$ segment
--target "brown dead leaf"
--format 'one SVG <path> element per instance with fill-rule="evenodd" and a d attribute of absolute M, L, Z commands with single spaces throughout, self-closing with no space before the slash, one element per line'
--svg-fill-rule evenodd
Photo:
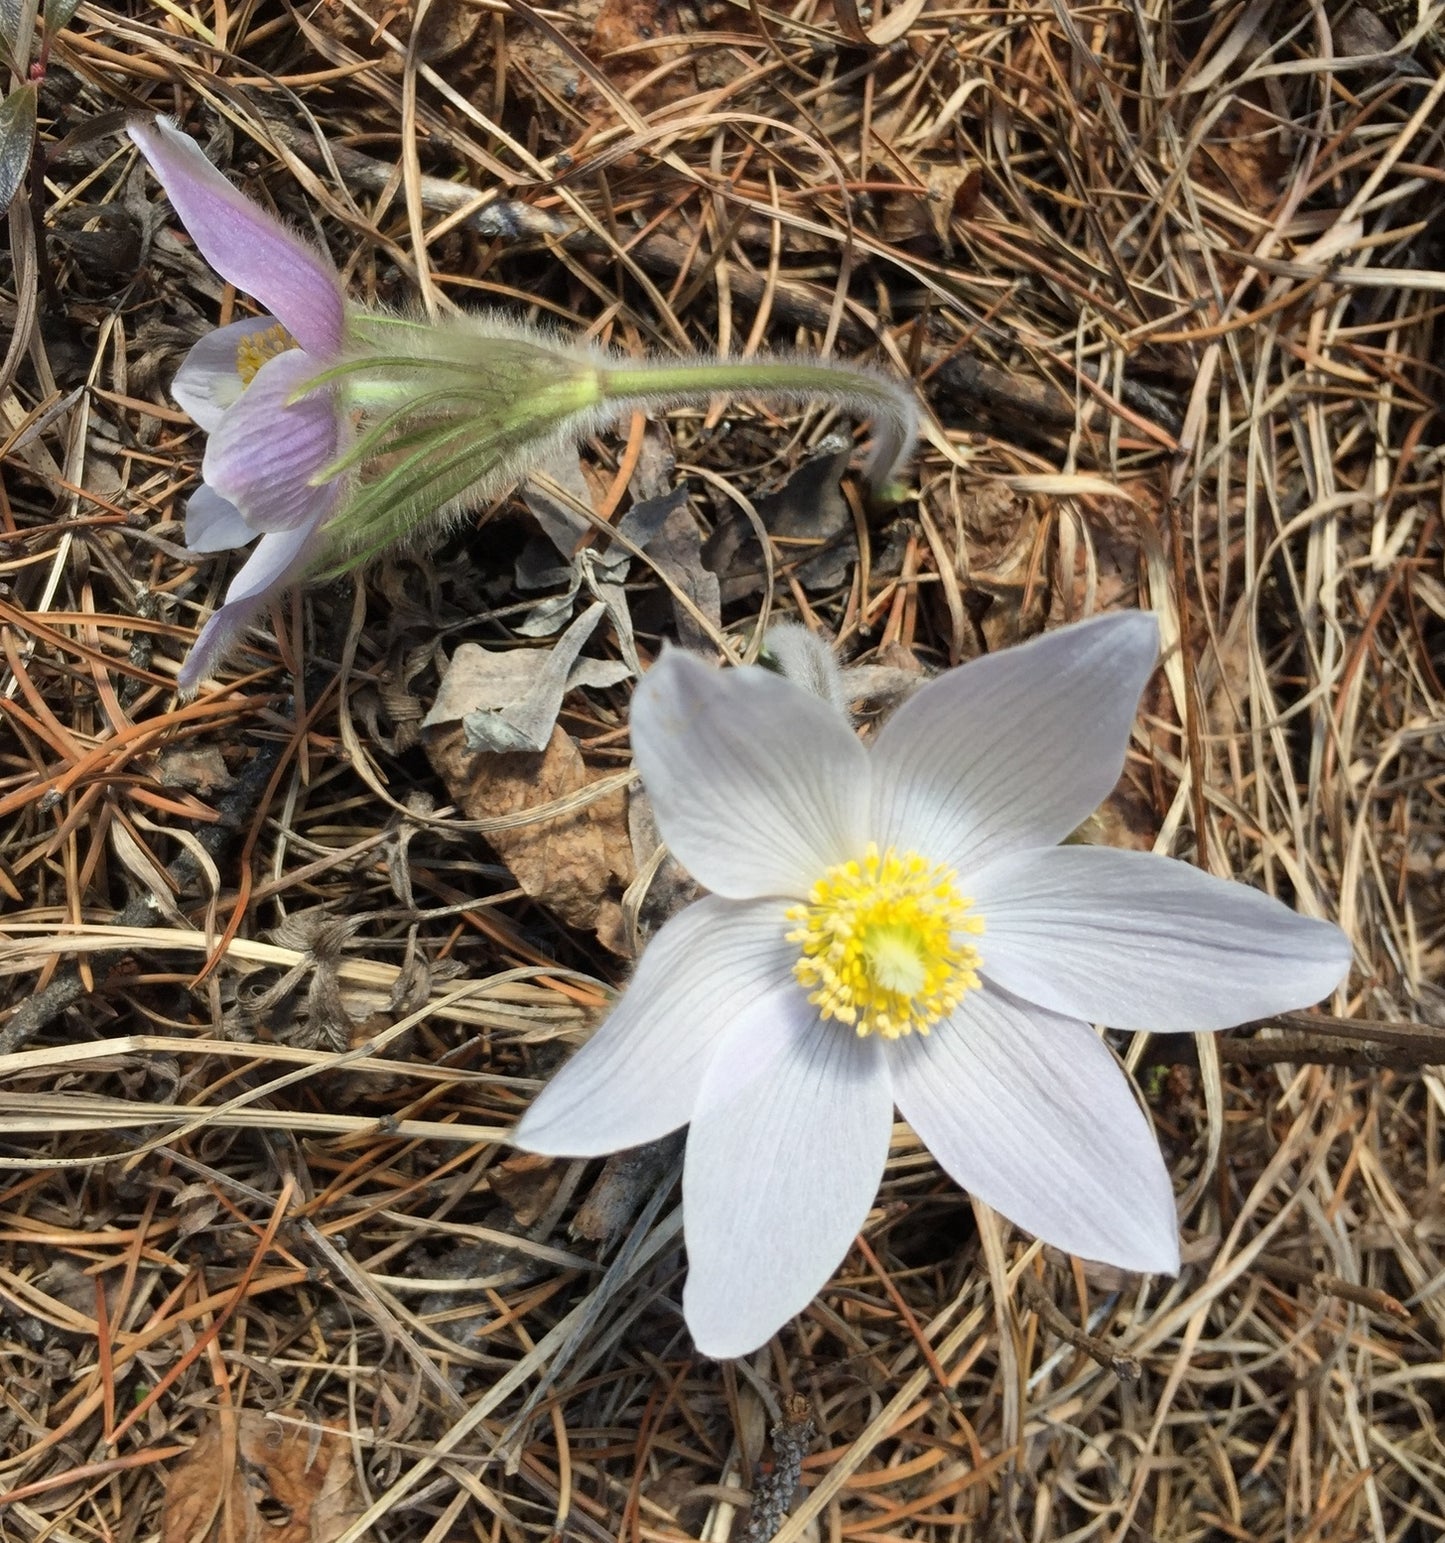
<path fill-rule="evenodd" d="M 234 778 L 227 767 L 219 748 L 212 746 L 197 748 L 183 745 L 168 748 L 158 754 L 156 766 L 159 781 L 162 786 L 183 788 L 205 797 L 229 790 L 234 784 Z"/>
<path fill-rule="evenodd" d="M 735 67 L 727 49 L 697 47 L 698 34 L 720 28 L 728 33 L 753 31 L 749 11 L 713 0 L 572 0 L 566 5 L 546 8 L 547 20 L 596 65 L 594 71 L 583 70 L 547 33 L 524 23 L 507 27 L 508 92 L 552 113 L 560 106 L 582 117 L 596 110 L 602 98 L 599 81 L 627 94 L 643 117 L 671 102 L 732 83 Z M 634 157 L 625 157 L 623 165 L 639 165 Z"/>
<path fill-rule="evenodd" d="M 988 650 L 995 651 L 1032 635 L 1042 624 L 1047 588 L 1035 557 L 1042 517 L 1037 499 L 1023 497 L 999 483 L 987 483 L 961 493 L 952 538 L 960 557 L 958 572 L 969 608 L 976 618 Z"/>
<path fill-rule="evenodd" d="M 651 67 L 651 51 L 641 52 L 630 58 L 616 58 L 622 50 L 668 36 L 675 31 L 675 22 L 667 13 L 669 8 L 657 0 L 603 0 L 595 21 L 589 52 L 599 61 L 608 60 L 624 79 L 629 75 L 636 75 Z M 679 53 L 681 49 L 659 50 L 658 58 Z"/>
<path fill-rule="evenodd" d="M 213 1417 L 186 1455 L 173 1464 L 168 1472 L 160 1543 L 333 1543 L 360 1515 L 361 1505 L 353 1474 L 350 1443 L 342 1427 L 266 1415 L 255 1410 Z"/>
<path fill-rule="evenodd" d="M 632 852 L 627 830 L 625 794 L 620 791 L 585 807 L 577 813 L 490 834 L 489 843 L 526 893 L 545 905 L 569 926 L 593 930 L 634 875 Z M 425 744 L 433 766 L 446 784 L 450 797 L 470 819 L 486 819 L 520 812 L 576 793 L 594 780 L 573 739 L 557 725 L 544 752 L 479 753 L 468 750 L 461 725 L 449 724 L 426 731 Z"/>
<path fill-rule="evenodd" d="M 1280 124 L 1263 100 L 1258 106 L 1239 95 L 1221 115 L 1212 134 L 1203 143 L 1190 168 L 1200 182 L 1255 216 L 1266 217 L 1276 206 L 1293 162 L 1283 146 Z"/>
<path fill-rule="evenodd" d="M 171 1466 L 167 1474 L 161 1532 L 162 1543 L 245 1543 L 252 1531 L 246 1520 L 248 1504 L 245 1485 L 238 1468 L 235 1435 L 227 1442 L 221 1419 L 214 1419 L 206 1426 L 188 1452 Z"/>
<path fill-rule="evenodd" d="M 405 56 L 381 41 L 381 34 L 388 31 L 398 42 L 411 44 L 414 7 L 403 0 L 361 0 L 352 6 L 326 5 L 312 8 L 311 20 L 360 56 L 374 59 L 381 70 L 398 77 L 404 69 Z M 482 20 L 481 11 L 463 0 L 433 0 L 425 12 L 415 50 L 417 57 L 428 65 L 452 62 L 476 39 Z"/>
<path fill-rule="evenodd" d="M 570 5 L 551 8 L 547 19 L 597 65 L 614 87 L 624 91 L 665 62 L 674 64 L 636 104 L 641 113 L 694 92 L 701 82 L 690 59 L 678 68 L 687 55 L 687 35 L 702 26 L 690 7 L 676 5 L 675 0 L 574 0 Z M 597 104 L 597 85 L 546 33 L 526 25 L 508 29 L 506 55 L 518 78 L 507 82 L 539 105 L 554 109 L 559 99 L 575 111 L 587 111 Z M 661 42 L 674 34 L 679 39 L 674 47 Z"/>
<path fill-rule="evenodd" d="M 1079 830 L 1079 838 L 1083 843 L 1146 852 L 1152 851 L 1159 831 L 1160 820 L 1147 795 L 1140 789 L 1130 784 L 1126 774 L 1109 797 Z"/>
<path fill-rule="evenodd" d="M 1144 527 L 1139 517 L 1115 500 L 1101 500 L 1079 506 L 1089 529 L 1089 542 L 1093 550 L 1092 609 L 1097 612 L 1133 609 L 1139 605 L 1138 577 L 1143 565 L 1140 532 Z M 1079 616 L 1090 589 L 1084 541 L 1076 542 L 1076 561 L 1073 573 L 1057 572 L 1057 596 L 1067 608 L 1055 611 L 1054 620 L 1061 621 Z M 1142 482 L 1130 486 L 1138 489 L 1137 509 L 1150 511 L 1148 518 L 1155 530 L 1163 529 L 1163 518 L 1157 492 Z"/>
<path fill-rule="evenodd" d="M 722 84 L 726 69 L 715 50 L 696 48 L 692 40 L 709 25 L 704 12 L 715 11 L 715 21 L 731 31 L 750 30 L 748 12 L 739 17 L 725 9 L 666 0 L 602 0 L 586 52 L 605 69 L 609 80 L 620 89 L 629 91 L 636 107 L 644 115 L 706 87 Z M 654 77 L 640 94 L 632 90 L 646 75 Z"/>
<path fill-rule="evenodd" d="M 555 1197 L 566 1167 L 553 1158 L 530 1153 L 520 1153 L 490 1167 L 487 1177 L 491 1190 L 510 1207 L 516 1222 L 523 1229 L 532 1227 L 542 1216 Z"/>
<path fill-rule="evenodd" d="M 1038 525 L 1038 514 L 1033 501 L 1020 495 L 1001 482 L 984 482 L 962 492 L 957 502 L 957 527 L 961 533 L 967 557 L 966 573 L 970 576 L 987 575 L 1001 583 L 1020 575 L 1020 570 L 1027 566 Z"/>
<path fill-rule="evenodd" d="M 982 172 L 978 166 L 935 165 L 927 169 L 923 194 L 899 193 L 889 195 L 883 200 L 881 230 L 887 240 L 896 243 L 929 238 L 929 245 L 940 248 L 950 258 L 954 251 L 953 227 L 955 221 L 970 219 L 976 211 L 982 188 Z"/>
<path fill-rule="evenodd" d="M 508 94 L 550 111 L 559 102 L 574 104 L 582 91 L 582 76 L 574 60 L 556 46 L 551 39 L 523 22 L 507 30 Z M 600 0 L 578 0 L 559 26 L 569 39 L 581 46 L 589 35 L 588 22 L 594 19 L 600 7 Z"/>

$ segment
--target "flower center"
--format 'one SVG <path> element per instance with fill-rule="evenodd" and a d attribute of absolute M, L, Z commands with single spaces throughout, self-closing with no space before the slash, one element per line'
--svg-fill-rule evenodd
<path fill-rule="evenodd" d="M 244 335 L 236 347 L 235 368 L 243 387 L 249 386 L 259 371 L 270 359 L 300 346 L 283 325 L 279 322 L 266 329 Z"/>
<path fill-rule="evenodd" d="M 802 948 L 793 973 L 823 1017 L 854 1026 L 860 1036 L 876 1032 L 891 1040 L 912 1032 L 924 1033 L 954 1009 L 967 991 L 978 986 L 979 953 L 958 935 L 982 933 L 983 920 L 968 913 L 973 902 L 959 892 L 954 872 L 911 851 L 881 853 L 870 843 L 864 858 L 835 865 L 814 885 L 806 902 L 785 913 L 794 927 L 786 939 Z"/>

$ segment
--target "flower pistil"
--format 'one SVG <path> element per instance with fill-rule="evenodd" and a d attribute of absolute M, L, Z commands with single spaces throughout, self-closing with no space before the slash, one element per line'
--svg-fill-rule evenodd
<path fill-rule="evenodd" d="M 853 1026 L 860 1037 L 876 1033 L 889 1040 L 915 1032 L 923 1034 L 955 1009 L 967 991 L 978 988 L 979 953 L 959 935 L 982 933 L 983 919 L 969 912 L 973 902 L 959 892 L 955 872 L 910 850 L 882 852 L 871 842 L 862 860 L 853 859 L 830 867 L 810 891 L 807 903 L 791 907 L 786 918 L 795 926 L 786 939 L 802 948 L 792 972 L 822 1016 Z"/>

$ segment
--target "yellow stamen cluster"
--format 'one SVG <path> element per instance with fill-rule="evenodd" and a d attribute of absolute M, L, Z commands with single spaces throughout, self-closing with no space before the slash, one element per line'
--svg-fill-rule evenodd
<path fill-rule="evenodd" d="M 236 347 L 235 366 L 243 387 L 249 386 L 260 369 L 271 359 L 298 346 L 296 341 L 282 324 L 277 323 L 270 328 L 244 335 Z"/>
<path fill-rule="evenodd" d="M 911 851 L 880 850 L 871 843 L 863 859 L 835 865 L 812 887 L 807 903 L 790 908 L 786 918 L 796 926 L 786 938 L 802 948 L 793 973 L 823 1017 L 852 1025 L 860 1036 L 877 1033 L 891 1040 L 912 1032 L 924 1033 L 954 1009 L 967 991 L 978 987 L 979 953 L 959 936 L 983 932 L 982 918 L 968 914 L 972 901 L 959 893 L 954 872 Z"/>

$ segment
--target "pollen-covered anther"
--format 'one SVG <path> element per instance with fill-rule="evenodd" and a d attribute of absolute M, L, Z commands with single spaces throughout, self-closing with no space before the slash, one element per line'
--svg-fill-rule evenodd
<path fill-rule="evenodd" d="M 823 1017 L 852 1025 L 860 1036 L 876 1033 L 890 1040 L 913 1032 L 924 1033 L 956 1007 L 966 992 L 979 986 L 977 950 L 962 937 L 983 932 L 983 920 L 971 912 L 972 901 L 960 893 L 954 872 L 911 851 L 880 850 L 871 843 L 863 858 L 832 866 L 811 889 L 807 903 L 792 907 L 786 915 L 795 928 L 785 936 L 802 950 L 793 971 Z"/>
<path fill-rule="evenodd" d="M 235 367 L 243 386 L 248 386 L 266 363 L 281 354 L 296 348 L 298 344 L 286 328 L 279 322 L 263 330 L 246 334 L 236 346 Z"/>

